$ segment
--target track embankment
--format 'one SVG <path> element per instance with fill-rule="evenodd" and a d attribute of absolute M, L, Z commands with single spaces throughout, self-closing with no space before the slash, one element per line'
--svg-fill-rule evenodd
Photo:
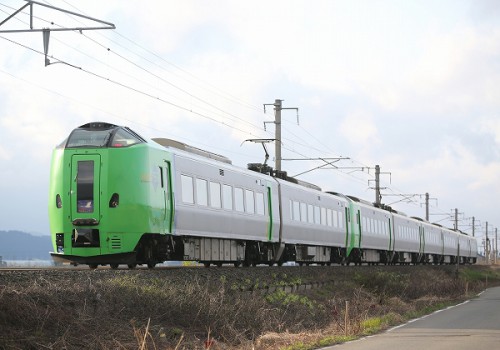
<path fill-rule="evenodd" d="M 103 349 L 118 348 L 207 349 L 274 349 L 302 344 L 298 349 L 310 349 L 379 330 L 431 309 L 469 297 L 486 286 L 498 283 L 500 274 L 490 268 L 478 266 L 466 267 L 444 266 L 370 266 L 328 267 L 312 266 L 308 267 L 200 268 L 168 268 L 127 270 L 100 268 L 96 270 L 80 269 L 0 270 L 0 348 L 40 348 L 61 349 L 86 348 Z"/>

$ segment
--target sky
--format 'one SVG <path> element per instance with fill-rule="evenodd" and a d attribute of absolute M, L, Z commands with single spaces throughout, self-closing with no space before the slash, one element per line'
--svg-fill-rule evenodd
<path fill-rule="evenodd" d="M 74 128 L 91 121 L 104 121 L 132 128 L 146 138 L 167 137 L 229 157 L 237 167 L 265 160 L 262 145 L 244 141 L 257 138 L 274 138 L 273 105 L 275 99 L 281 99 L 286 110 L 282 110 L 282 169 L 322 188 L 374 201 L 374 166 L 381 165 L 382 202 L 411 216 L 425 217 L 424 193 L 430 193 L 430 220 L 452 228 L 455 207 L 458 211 L 459 228 L 471 234 L 473 216 L 479 244 L 484 239 L 487 221 L 490 237 L 500 225 L 497 208 L 500 186 L 500 2 L 493 0 L 376 0 L 192 1 L 94 1 L 54 0 L 42 2 L 115 25 L 117 29 L 62 31 L 53 29 L 103 26 L 107 25 L 38 5 L 34 5 L 33 29 L 51 28 L 48 50 L 49 66 L 45 66 L 42 32 L 0 34 L 0 230 L 19 230 L 48 235 L 48 192 L 51 152 Z M 0 30 L 29 29 L 29 13 L 26 9 L 0 26 Z M 0 22 L 25 4 L 22 0 L 0 0 Z M 337 161 L 334 169 L 313 158 L 350 158 Z M 274 166 L 274 146 L 268 143 L 269 165 Z"/>

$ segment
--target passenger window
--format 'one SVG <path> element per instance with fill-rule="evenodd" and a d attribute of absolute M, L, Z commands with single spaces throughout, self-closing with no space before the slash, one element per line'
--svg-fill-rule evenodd
<path fill-rule="evenodd" d="M 161 167 L 159 167 L 160 174 L 160 178 L 161 188 L 164 188 L 164 183 L 163 172 L 163 168 Z"/>
<path fill-rule="evenodd" d="M 300 221 L 300 206 L 299 202 L 295 201 L 293 201 L 293 219 L 297 221 Z"/>
<path fill-rule="evenodd" d="M 224 209 L 229 210 L 233 210 L 233 202 L 232 187 L 229 185 L 223 185 L 223 203 Z"/>
<path fill-rule="evenodd" d="M 193 178 L 189 176 L 183 175 L 181 175 L 181 181 L 182 197 L 182 201 L 185 203 L 194 204 L 194 195 L 193 182 Z"/>
<path fill-rule="evenodd" d="M 327 224 L 330 228 L 332 225 L 332 211 L 331 209 L 327 209 Z"/>
<path fill-rule="evenodd" d="M 235 187 L 234 191 L 235 195 L 235 210 L 239 212 L 244 212 L 244 200 L 243 189 L 241 188 Z"/>
<path fill-rule="evenodd" d="M 250 190 L 245 190 L 246 211 L 246 212 L 250 214 L 254 214 L 255 212 L 255 203 L 254 192 Z"/>
<path fill-rule="evenodd" d="M 314 221 L 314 214 L 313 207 L 310 203 L 307 207 L 307 218 L 309 223 L 313 223 Z"/>
<path fill-rule="evenodd" d="M 208 188 L 207 181 L 203 179 L 196 179 L 196 200 L 198 205 L 204 206 L 208 206 Z"/>
<path fill-rule="evenodd" d="M 305 203 L 301 202 L 300 204 L 301 222 L 306 222 L 308 221 L 307 212 L 307 205 Z"/>
<path fill-rule="evenodd" d="M 265 213 L 265 209 L 264 194 L 259 192 L 256 192 L 255 194 L 256 206 L 256 213 L 259 215 L 264 215 Z"/>
<path fill-rule="evenodd" d="M 326 208 L 322 207 L 321 207 L 321 225 L 327 226 L 325 225 L 327 225 L 327 221 Z"/>
<path fill-rule="evenodd" d="M 318 206 L 314 206 L 314 223 L 316 224 L 320 224 L 321 220 L 320 222 L 320 208 Z"/>
<path fill-rule="evenodd" d="M 214 208 L 221 208 L 221 187 L 220 183 L 210 182 L 210 206 Z"/>

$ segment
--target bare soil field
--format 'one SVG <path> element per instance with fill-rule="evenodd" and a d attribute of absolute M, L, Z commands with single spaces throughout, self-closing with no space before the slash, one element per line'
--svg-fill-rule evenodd
<path fill-rule="evenodd" d="M 65 269 L 18 271 L 0 270 L 0 349 L 263 349 L 307 350 L 353 339 L 360 336 L 371 334 L 442 307 L 470 298 L 483 289 L 500 283 L 500 271 L 486 266 L 401 266 L 368 266 L 330 267 L 310 266 L 312 267 L 197 268 L 117 270 L 106 269 L 88 270 Z"/>

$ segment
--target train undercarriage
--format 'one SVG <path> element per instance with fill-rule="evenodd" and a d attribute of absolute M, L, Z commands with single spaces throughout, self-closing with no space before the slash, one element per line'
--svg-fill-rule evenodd
<path fill-rule="evenodd" d="M 146 265 L 150 268 L 166 261 L 194 261 L 202 264 L 207 267 L 211 265 L 220 266 L 224 264 L 232 264 L 236 267 L 242 266 L 273 265 L 281 266 L 285 263 L 292 262 L 301 266 L 314 264 L 319 265 L 360 265 L 364 264 L 373 265 L 383 264 L 388 265 L 449 264 L 465 264 L 476 263 L 473 258 L 446 255 L 413 253 L 407 252 L 393 252 L 381 250 L 359 249 L 353 249 L 347 254 L 346 248 L 319 246 L 314 246 L 299 244 L 285 244 L 266 242 L 224 239 L 220 238 L 174 236 L 170 235 L 148 234 L 142 236 L 134 251 L 129 253 L 112 254 L 89 257 L 66 256 L 53 253 L 54 260 L 61 258 L 74 264 L 86 264 L 95 269 L 100 265 L 108 265 L 112 268 L 116 268 L 120 265 L 126 265 L 130 268 L 134 268 L 138 265 Z"/>

